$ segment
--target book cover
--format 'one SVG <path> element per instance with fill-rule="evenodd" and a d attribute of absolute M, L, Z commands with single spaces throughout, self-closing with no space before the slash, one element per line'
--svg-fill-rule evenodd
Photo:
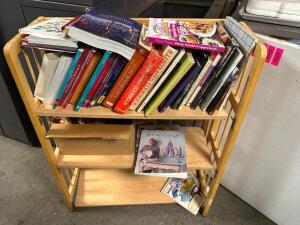
<path fill-rule="evenodd" d="M 60 60 L 61 56 L 60 54 L 51 53 L 48 53 L 44 54 L 41 67 L 37 81 L 34 93 L 34 96 L 43 102 L 44 102 L 49 86 L 52 80 L 56 70 L 58 64 Z"/>
<path fill-rule="evenodd" d="M 87 48 L 85 48 L 82 53 L 74 70 L 72 73 L 72 74 L 60 99 L 58 103 L 59 106 L 63 106 L 64 105 L 66 106 L 69 101 L 71 97 L 71 90 L 78 77 L 84 68 L 87 63 L 91 58 L 92 54 L 92 50 Z"/>
<path fill-rule="evenodd" d="M 68 72 L 72 62 L 73 58 L 71 55 L 63 55 L 60 59 L 58 63 L 57 67 L 52 80 L 50 84 L 46 95 L 44 101 L 45 104 L 49 104 L 51 105 L 55 103 L 55 98 L 58 92 L 60 87 L 62 84 Z"/>
<path fill-rule="evenodd" d="M 69 81 L 75 68 L 76 67 L 79 60 L 83 51 L 83 50 L 81 47 L 76 53 L 73 60 L 68 72 L 61 86 L 60 87 L 58 92 L 57 92 L 55 104 L 53 105 L 54 109 L 57 105 L 58 106 L 60 100 Z"/>
<path fill-rule="evenodd" d="M 117 53 L 113 53 L 111 58 L 112 62 L 112 63 L 109 69 L 106 74 L 105 74 L 103 79 L 96 91 L 93 97 L 92 96 L 92 100 L 89 104 L 88 107 L 92 107 L 92 106 L 96 105 L 97 102 L 99 98 L 100 98 L 103 91 L 105 87 L 105 86 L 111 77 L 113 73 L 117 67 L 119 63 L 120 57 L 122 56 L 115 54 Z"/>
<path fill-rule="evenodd" d="M 98 82 L 101 82 L 101 80 L 100 76 L 102 75 L 101 72 L 104 68 L 105 65 L 111 54 L 111 52 L 107 51 L 106 51 L 98 64 L 92 75 L 82 93 L 74 108 L 74 111 L 78 111 L 80 108 L 84 103 L 86 98 L 93 86 L 98 81 L 98 77 L 100 81 Z"/>
<path fill-rule="evenodd" d="M 164 83 L 167 79 L 170 74 L 178 67 L 179 67 L 179 63 L 182 58 L 185 54 L 185 49 L 180 49 L 174 59 L 168 67 L 164 73 L 158 81 L 151 90 L 149 94 L 148 93 L 145 99 L 144 99 L 140 105 L 137 110 L 139 112 L 143 111 L 148 103 L 152 98 L 157 91 Z"/>
<path fill-rule="evenodd" d="M 160 191 L 165 194 L 172 199 L 181 206 L 196 216 L 198 212 L 203 203 L 204 199 L 201 190 L 199 179 L 192 174 L 193 173 L 188 172 L 188 175 L 186 179 L 178 178 L 169 178 Z"/>
<path fill-rule="evenodd" d="M 172 177 L 187 178 L 187 166 L 185 148 L 185 142 L 184 135 L 182 130 L 142 130 L 137 155 L 135 169 L 134 173 L 140 175 L 156 176 L 167 177 Z"/>
<path fill-rule="evenodd" d="M 82 72 L 83 75 L 78 83 L 77 87 L 74 88 L 75 91 L 74 92 L 71 98 L 69 103 L 75 105 L 79 99 L 80 96 L 87 84 L 92 74 L 100 60 L 102 56 L 103 55 L 99 52 L 95 52 L 94 56 L 91 59 L 86 65 Z"/>
<path fill-rule="evenodd" d="M 147 27 L 143 25 L 138 45 L 132 58 L 126 65 L 122 72 L 115 83 L 105 99 L 104 100 L 102 104 L 106 107 L 111 108 L 113 108 L 132 79 L 138 70 L 149 54 L 151 50 L 152 46 L 152 44 L 146 41 L 146 35 Z"/>
<path fill-rule="evenodd" d="M 121 17 L 105 14 L 96 9 L 93 9 L 88 12 L 80 17 L 76 22 L 69 27 L 68 34 L 71 38 L 72 37 L 77 40 L 92 46 L 98 48 L 110 51 L 117 53 L 130 60 L 134 52 L 138 42 L 142 25 L 135 21 L 125 17 Z"/>
<path fill-rule="evenodd" d="M 221 41 L 214 37 L 216 31 L 217 25 L 214 23 L 209 24 L 197 22 L 189 22 L 177 20 L 158 18 L 150 18 L 149 22 L 148 41 L 154 43 L 159 44 L 163 44 L 185 48 L 189 48 L 203 50 L 218 52 L 224 52 L 224 45 Z"/>
<path fill-rule="evenodd" d="M 93 84 L 86 97 L 83 104 L 83 107 L 87 107 L 90 106 L 91 103 L 95 94 L 102 82 L 112 65 L 114 61 L 115 57 L 115 54 L 109 51 L 106 51 L 106 55 L 107 59 L 96 80 L 94 84 Z"/>
<path fill-rule="evenodd" d="M 143 88 L 130 107 L 131 110 L 136 110 L 143 100 L 147 95 L 158 80 L 163 73 L 167 67 L 171 62 L 174 58 L 178 51 L 170 46 L 164 46 L 163 49 L 162 53 L 163 57 L 163 61 L 160 63 L 158 67 L 153 74 L 149 80 Z"/>
<path fill-rule="evenodd" d="M 114 111 L 118 113 L 124 113 L 128 110 L 130 106 L 142 89 L 144 87 L 163 59 L 161 52 L 156 49 L 157 48 L 152 48 L 152 49 L 147 58 L 134 77 L 122 95 L 114 108 Z"/>
<path fill-rule="evenodd" d="M 97 105 L 101 105 L 101 104 L 107 95 L 110 90 L 112 86 L 115 82 L 128 60 L 121 56 L 119 56 L 119 60 L 116 64 L 116 67 L 112 70 L 112 74 L 108 81 L 104 87 L 103 91 L 96 104 Z"/>
<path fill-rule="evenodd" d="M 199 74 L 201 67 L 201 65 L 198 60 L 195 60 L 195 62 L 193 66 L 184 76 L 180 81 L 170 93 L 163 101 L 159 106 L 158 109 L 159 112 L 164 112 L 178 97 L 191 80 Z"/>
<path fill-rule="evenodd" d="M 145 115 L 148 116 L 155 110 L 173 89 L 193 65 L 195 62 L 191 53 L 187 52 L 181 61 L 181 63 L 177 70 L 172 74 L 170 78 L 166 83 L 160 90 L 151 102 L 150 102 L 145 111 Z"/>
<path fill-rule="evenodd" d="M 212 73 L 213 72 L 215 67 L 219 62 L 221 58 L 221 54 L 218 53 L 217 55 L 212 55 L 208 60 L 205 66 L 199 75 L 198 79 L 197 80 L 193 85 L 190 91 L 186 97 L 185 101 L 185 105 L 189 107 L 192 102 L 197 95 L 200 90 L 205 82 Z"/>
<path fill-rule="evenodd" d="M 204 93 L 203 97 L 200 102 L 200 106 L 201 110 L 205 111 L 208 106 L 227 79 L 234 70 L 238 70 L 238 68 L 236 68 L 241 61 L 244 55 L 243 54 L 238 48 L 235 54 L 230 62 L 226 67 L 223 72 L 218 79 L 207 88 L 206 93 Z"/>

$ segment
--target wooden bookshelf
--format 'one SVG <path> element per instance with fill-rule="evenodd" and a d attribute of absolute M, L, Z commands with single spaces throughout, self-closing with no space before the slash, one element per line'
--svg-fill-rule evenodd
<path fill-rule="evenodd" d="M 162 113 L 155 112 L 148 117 L 141 113 L 131 111 L 121 115 L 103 107 L 82 108 L 77 112 L 73 111 L 73 107 L 69 104 L 66 109 L 58 108 L 53 110 L 51 106 L 41 104 L 34 96 L 34 89 L 38 76 L 33 68 L 40 69 L 44 51 L 29 49 L 25 52 L 20 45 L 22 37 L 19 33 L 4 46 L 4 54 L 26 109 L 40 141 L 42 149 L 49 164 L 51 170 L 62 193 L 67 206 L 72 210 L 76 207 L 82 207 L 108 205 L 122 205 L 145 204 L 172 203 L 172 200 L 159 192 L 167 178 L 134 175 L 132 170 L 135 156 L 134 125 L 105 125 L 101 124 L 93 125 L 84 124 L 77 126 L 65 124 L 61 125 L 50 124 L 52 117 L 72 117 L 108 119 L 146 120 L 203 120 L 201 127 L 188 127 L 184 129 L 186 140 L 187 162 L 190 170 L 198 170 L 204 201 L 201 211 L 202 215 L 207 215 L 213 201 L 224 172 L 225 167 L 231 153 L 252 97 L 266 57 L 266 48 L 262 42 L 258 42 L 253 55 L 253 60 L 249 60 L 245 68 L 241 71 L 241 75 L 227 101 L 225 110 L 221 110 L 211 115 L 198 109 L 194 110 L 187 108 L 180 110 L 173 110 L 169 109 Z M 221 19 L 181 19 L 186 21 L 209 22 L 221 21 Z M 147 18 L 135 19 L 141 23 L 147 24 Z M 39 17 L 34 23 L 44 20 L 44 17 Z M 243 24 L 250 33 L 250 28 Z"/>

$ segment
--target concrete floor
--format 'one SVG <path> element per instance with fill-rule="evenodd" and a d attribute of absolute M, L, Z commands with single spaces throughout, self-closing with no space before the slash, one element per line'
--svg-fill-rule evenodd
<path fill-rule="evenodd" d="M 42 152 L 39 148 L 34 148 L 0 136 L 0 225 L 44 225 L 48 224 L 59 225 L 79 225 L 108 224 L 112 225 L 117 224 L 142 225 L 152 224 L 165 225 L 170 224 L 174 225 L 178 224 L 217 225 L 248 225 L 252 224 L 259 225 L 268 225 L 274 223 L 226 190 L 227 189 L 221 188 L 219 190 L 208 217 L 194 216 L 183 209 L 176 205 L 135 206 L 113 207 L 106 207 L 78 209 L 74 212 L 69 212 L 66 208 L 49 169 L 46 161 Z"/>

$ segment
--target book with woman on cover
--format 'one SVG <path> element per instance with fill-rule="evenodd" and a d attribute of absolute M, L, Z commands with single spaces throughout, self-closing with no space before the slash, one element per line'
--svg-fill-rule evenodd
<path fill-rule="evenodd" d="M 137 155 L 135 169 L 134 174 L 154 176 L 169 177 L 187 178 L 187 166 L 185 150 L 185 141 L 183 132 L 180 128 L 177 130 L 142 130 L 141 133 Z"/>

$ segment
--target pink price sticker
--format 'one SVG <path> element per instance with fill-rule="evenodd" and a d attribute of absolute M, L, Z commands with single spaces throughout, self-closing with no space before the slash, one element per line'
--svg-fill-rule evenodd
<path fill-rule="evenodd" d="M 284 50 L 285 49 L 279 48 L 277 48 L 272 59 L 271 65 L 272 64 L 274 66 L 278 66 L 283 54 Z"/>
<path fill-rule="evenodd" d="M 276 47 L 272 45 L 268 45 L 267 48 L 267 56 L 265 61 L 266 63 L 270 63 L 271 60 L 276 48 L 274 48 Z"/>

